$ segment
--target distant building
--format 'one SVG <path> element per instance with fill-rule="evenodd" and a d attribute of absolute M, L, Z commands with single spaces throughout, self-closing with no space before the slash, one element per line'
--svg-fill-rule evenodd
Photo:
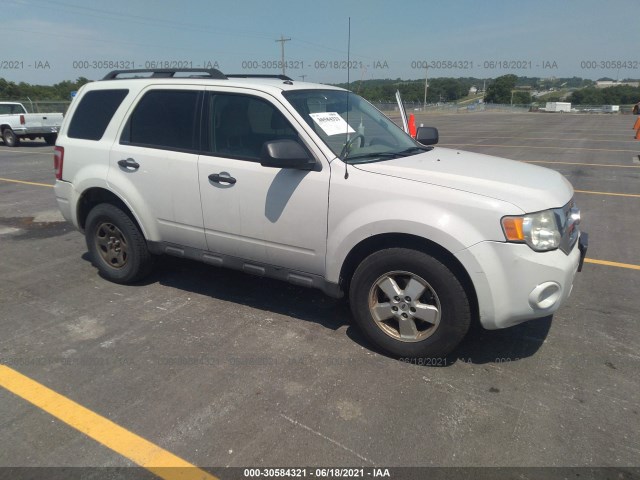
<path fill-rule="evenodd" d="M 640 82 L 623 82 L 608 80 L 602 80 L 600 81 L 596 81 L 596 88 L 608 88 L 616 86 L 623 86 L 638 87 L 640 86 Z"/>
<path fill-rule="evenodd" d="M 478 88 L 475 86 L 471 86 L 469 90 L 469 95 L 476 95 L 478 92 Z"/>

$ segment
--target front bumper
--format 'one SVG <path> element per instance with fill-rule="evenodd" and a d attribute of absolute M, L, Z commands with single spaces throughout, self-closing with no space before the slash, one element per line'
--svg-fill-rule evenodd
<path fill-rule="evenodd" d="M 580 258 L 578 268 L 578 272 L 581 272 L 588 247 L 588 234 L 584 232 L 581 232 L 580 237 L 578 242 L 578 246 L 580 253 Z"/>
<path fill-rule="evenodd" d="M 587 250 L 587 235 L 583 233 L 568 255 L 559 250 L 547 252 L 534 252 L 528 245 L 500 242 L 482 242 L 458 253 L 457 257 L 466 267 L 476 290 L 481 324 L 488 329 L 496 329 L 505 328 L 532 319 L 545 317 L 557 311 L 570 295 L 576 273 L 581 270 Z"/>

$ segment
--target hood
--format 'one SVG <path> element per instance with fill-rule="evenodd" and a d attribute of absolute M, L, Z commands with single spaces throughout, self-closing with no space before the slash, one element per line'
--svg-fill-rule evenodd
<path fill-rule="evenodd" d="M 516 161 L 482 154 L 442 148 L 435 148 L 430 151 L 407 157 L 378 162 L 354 165 L 354 167 L 371 173 L 386 175 L 405 179 L 464 191 L 496 199 L 513 204 L 527 213 L 564 206 L 573 197 L 573 186 L 559 173 L 550 169 Z"/>

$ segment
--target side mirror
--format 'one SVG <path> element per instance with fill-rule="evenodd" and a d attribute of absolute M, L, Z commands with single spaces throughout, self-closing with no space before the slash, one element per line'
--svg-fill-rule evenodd
<path fill-rule="evenodd" d="M 269 141 L 264 143 L 261 150 L 260 159 L 261 165 L 265 167 L 282 168 L 305 170 L 313 170 L 316 164 L 315 159 L 311 158 L 308 153 L 297 141 L 287 139 Z"/>
<path fill-rule="evenodd" d="M 420 143 L 424 145 L 433 145 L 437 144 L 439 140 L 439 136 L 437 128 L 433 127 L 419 127 L 417 130 L 415 139 Z"/>

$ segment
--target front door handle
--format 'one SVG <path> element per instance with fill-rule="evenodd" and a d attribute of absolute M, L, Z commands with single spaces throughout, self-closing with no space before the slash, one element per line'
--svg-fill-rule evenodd
<path fill-rule="evenodd" d="M 124 159 L 117 162 L 119 166 L 129 170 L 137 170 L 140 166 L 135 160 L 131 158 L 126 158 L 128 159 Z"/>
<path fill-rule="evenodd" d="M 232 185 L 236 183 L 236 179 L 234 177 L 228 176 L 223 176 L 219 174 L 210 174 L 208 177 L 210 181 L 214 182 L 215 183 L 225 183 L 230 184 Z"/>

